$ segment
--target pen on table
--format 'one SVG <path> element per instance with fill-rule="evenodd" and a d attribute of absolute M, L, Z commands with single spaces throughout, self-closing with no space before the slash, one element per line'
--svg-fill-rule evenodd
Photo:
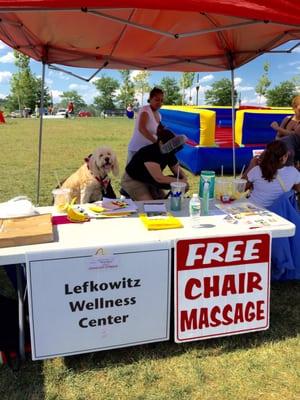
<path fill-rule="evenodd" d="M 144 202 L 144 205 L 163 205 L 166 203 L 163 202 L 158 202 L 160 203 L 156 202 L 148 203 L 150 202 Z"/>

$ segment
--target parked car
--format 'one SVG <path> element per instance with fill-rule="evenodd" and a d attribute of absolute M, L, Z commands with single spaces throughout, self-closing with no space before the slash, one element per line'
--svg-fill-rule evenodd
<path fill-rule="evenodd" d="M 21 118 L 22 116 L 22 111 L 20 110 L 16 110 L 12 112 L 8 115 L 12 118 Z"/>
<path fill-rule="evenodd" d="M 65 116 L 66 114 L 66 109 L 62 108 L 59 108 L 56 113 L 56 115 L 61 116 Z"/>
<path fill-rule="evenodd" d="M 90 117 L 92 116 L 91 112 L 87 111 L 79 111 L 78 116 L 79 117 Z"/>

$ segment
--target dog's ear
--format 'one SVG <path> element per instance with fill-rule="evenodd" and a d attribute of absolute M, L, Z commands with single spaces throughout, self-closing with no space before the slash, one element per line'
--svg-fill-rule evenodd
<path fill-rule="evenodd" d="M 93 153 L 89 160 L 89 169 L 90 169 L 92 173 L 97 175 L 98 171 L 98 167 L 96 162 L 96 158 L 94 154 Z"/>
<path fill-rule="evenodd" d="M 113 175 L 117 177 L 119 174 L 119 164 L 117 158 L 115 154 L 113 154 L 113 160 L 112 171 Z"/>

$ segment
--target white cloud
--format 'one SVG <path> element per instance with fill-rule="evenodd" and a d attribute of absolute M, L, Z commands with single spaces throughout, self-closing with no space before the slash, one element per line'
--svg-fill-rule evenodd
<path fill-rule="evenodd" d="M 201 78 L 200 78 L 199 82 L 201 83 L 202 82 L 208 82 L 214 79 L 214 76 L 211 74 L 205 76 Z"/>
<path fill-rule="evenodd" d="M 13 52 L 9 51 L 11 52 L 9 52 L 5 55 L 0 57 L 0 63 L 13 63 L 15 59 L 14 58 Z"/>
<path fill-rule="evenodd" d="M 141 71 L 139 70 L 134 70 L 132 71 L 131 72 L 130 77 L 132 81 Z"/>
<path fill-rule="evenodd" d="M 54 76 L 56 78 L 58 77 L 59 79 L 64 80 L 70 80 L 70 75 L 69 77 L 66 73 L 60 72 L 62 71 L 49 70 L 49 76 Z"/>
<path fill-rule="evenodd" d="M 73 83 L 68 86 L 69 90 L 76 90 L 81 97 L 82 97 L 85 102 L 85 103 L 89 104 L 93 103 L 94 99 L 95 96 L 99 95 L 99 93 L 93 84 L 81 84 Z"/>
<path fill-rule="evenodd" d="M 288 63 L 288 66 L 292 66 L 299 65 L 300 63 L 300 61 L 294 61 L 296 62 L 292 62 Z"/>
<path fill-rule="evenodd" d="M 9 47 L 6 45 L 1 41 L 0 42 L 0 50 L 2 50 Z"/>
<path fill-rule="evenodd" d="M 197 91 L 196 87 L 192 87 L 191 91 L 188 89 L 185 90 L 185 101 L 187 104 L 191 104 L 196 105 L 197 103 Z M 211 89 L 211 86 L 209 85 L 201 85 L 199 86 L 198 95 L 198 105 L 204 104 L 205 97 L 205 93 L 206 91 Z M 190 100 L 190 95 L 192 98 L 191 102 Z"/>
<path fill-rule="evenodd" d="M 53 84 L 54 81 L 50 78 L 46 77 L 45 80 L 46 85 L 48 85 L 48 86 L 52 84 Z M 36 74 L 37 78 L 42 79 L 42 75 L 37 75 Z"/>
<path fill-rule="evenodd" d="M 2 93 L 0 93 L 0 98 L 3 99 L 7 96 L 8 95 L 6 95 Z"/>
<path fill-rule="evenodd" d="M 81 85 L 74 83 L 71 84 L 67 87 L 71 90 L 79 90 Z M 86 86 L 85 84 L 84 86 Z"/>
<path fill-rule="evenodd" d="M 92 104 L 94 102 L 94 98 L 99 95 L 99 92 L 95 89 L 97 88 L 90 87 L 89 90 L 84 93 L 81 93 L 81 95 L 86 104 Z"/>
<path fill-rule="evenodd" d="M 134 79 L 139 73 L 144 72 L 145 72 L 144 70 L 132 70 L 130 74 L 130 78 L 132 82 Z M 151 72 L 149 71 L 146 72 L 150 72 L 149 73 L 149 77 L 151 77 Z"/>
<path fill-rule="evenodd" d="M 9 71 L 0 71 L 0 83 L 4 83 L 7 82 L 11 79 L 12 75 L 13 74 Z"/>
<path fill-rule="evenodd" d="M 242 102 L 241 100 L 242 105 L 249 105 L 264 106 L 266 105 L 266 101 L 267 101 L 266 97 L 262 96 L 256 96 L 252 98 L 248 98 L 246 97 L 242 98 Z"/>
<path fill-rule="evenodd" d="M 52 95 L 53 99 L 54 104 L 55 103 L 59 103 L 61 101 L 61 97 L 59 96 L 61 96 L 63 92 L 58 90 L 51 90 Z"/>
<path fill-rule="evenodd" d="M 241 84 L 243 80 L 242 78 L 238 77 L 237 76 L 234 80 L 235 89 L 239 92 L 254 91 L 254 87 L 250 86 L 242 86 Z"/>
<path fill-rule="evenodd" d="M 235 86 L 239 86 L 243 79 L 239 77 L 235 77 L 237 78 L 234 78 L 234 84 Z"/>
<path fill-rule="evenodd" d="M 255 90 L 254 87 L 250 86 L 238 86 L 236 89 L 240 92 L 253 91 Z"/>

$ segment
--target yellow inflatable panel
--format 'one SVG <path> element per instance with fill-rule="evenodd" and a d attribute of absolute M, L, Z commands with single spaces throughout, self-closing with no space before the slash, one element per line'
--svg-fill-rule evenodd
<path fill-rule="evenodd" d="M 250 142 L 245 143 L 245 136 L 246 128 L 249 129 L 249 128 L 245 126 L 245 114 L 255 114 L 260 117 L 257 120 L 255 127 L 252 127 L 252 135 L 256 137 L 252 143 L 260 143 L 261 141 L 260 137 L 261 137 L 263 131 L 267 131 L 265 130 L 268 129 L 272 132 L 272 128 L 269 128 L 270 123 L 271 115 L 274 115 L 274 117 L 278 114 L 284 116 L 293 114 L 293 109 L 283 108 L 280 109 L 261 110 L 255 109 L 248 109 L 240 110 L 236 111 L 235 117 L 235 142 L 240 145 L 246 144 Z M 263 118 L 264 114 L 267 118 Z"/>
<path fill-rule="evenodd" d="M 200 125 L 198 128 L 200 133 L 200 140 L 199 145 L 204 146 L 213 146 L 215 143 L 216 116 L 216 114 L 214 111 L 203 109 L 195 109 L 194 106 L 163 106 L 162 109 L 185 112 L 199 115 Z"/>

